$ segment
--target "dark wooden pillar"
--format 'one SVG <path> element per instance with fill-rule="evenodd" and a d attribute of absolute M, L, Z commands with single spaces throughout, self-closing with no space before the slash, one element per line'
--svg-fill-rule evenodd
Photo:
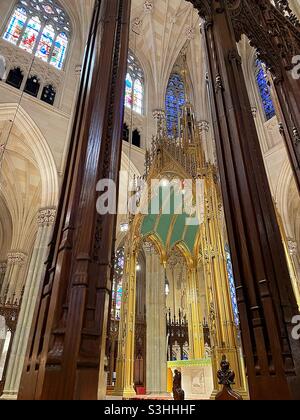
<path fill-rule="evenodd" d="M 292 326 L 291 318 L 299 312 L 293 292 L 270 190 L 251 109 L 231 21 L 227 8 L 227 2 L 215 0 L 192 1 L 206 21 L 202 31 L 205 38 L 210 85 L 209 89 L 225 213 L 232 255 L 239 307 L 243 342 L 251 399 L 300 399 L 300 342 L 294 341 L 291 335 Z"/>
<path fill-rule="evenodd" d="M 124 82 L 126 73 L 131 0 L 96 0 L 82 74 L 82 79 L 70 148 L 54 234 L 50 249 L 45 278 L 43 282 L 34 320 L 20 388 L 19 399 L 56 400 L 97 399 L 99 385 L 105 387 L 101 374 L 104 370 L 105 345 L 111 287 L 111 258 L 113 249 L 116 215 L 100 216 L 95 209 L 98 196 L 96 185 L 99 180 L 109 178 L 118 183 L 120 163 L 123 114 Z"/>
<path fill-rule="evenodd" d="M 263 48 L 264 55 L 268 57 L 268 63 L 273 74 L 275 87 L 279 101 L 281 110 L 281 120 L 284 132 L 284 139 L 286 143 L 288 153 L 298 189 L 300 195 L 300 105 L 299 101 L 300 97 L 300 81 L 299 65 L 296 66 L 296 62 L 300 61 L 300 22 L 289 7 L 289 2 L 275 1 L 275 8 L 269 4 L 267 8 L 261 6 L 265 29 L 269 32 L 271 41 L 277 54 L 273 58 L 268 49 Z"/>
<path fill-rule="evenodd" d="M 300 195 L 300 79 L 295 79 L 292 72 L 287 72 L 283 69 L 282 73 L 278 76 L 274 78 L 274 84 L 280 105 L 281 117 L 281 121 L 284 132 L 284 138 L 291 164 L 294 174 L 299 193 Z"/>

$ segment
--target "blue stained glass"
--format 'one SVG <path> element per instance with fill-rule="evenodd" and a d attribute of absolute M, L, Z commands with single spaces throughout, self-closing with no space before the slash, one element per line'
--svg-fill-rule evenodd
<path fill-rule="evenodd" d="M 261 61 L 257 59 L 256 62 L 256 69 L 257 67 L 256 76 L 257 83 L 259 90 L 259 91 L 261 98 L 264 111 L 267 121 L 274 117 L 276 114 L 274 105 L 272 99 L 271 95 L 271 91 L 265 71 Z"/>
<path fill-rule="evenodd" d="M 179 137 L 179 121 L 181 114 L 182 107 L 185 105 L 185 90 L 183 80 L 179 74 L 173 73 L 170 78 L 167 89 L 165 102 L 167 127 L 168 136 L 173 137 Z"/>
<path fill-rule="evenodd" d="M 115 255 L 114 272 L 113 284 L 112 301 L 113 302 L 111 315 L 113 320 L 120 320 L 121 315 L 121 311 L 123 291 L 123 279 L 125 260 L 125 254 L 124 247 L 118 249 Z"/>
<path fill-rule="evenodd" d="M 226 245 L 225 250 L 226 256 L 227 268 L 229 283 L 231 297 L 233 313 L 234 317 L 234 322 L 238 327 L 240 323 L 239 318 L 239 313 L 237 299 L 235 284 L 233 270 L 232 262 L 231 257 L 230 250 L 228 245 Z"/>

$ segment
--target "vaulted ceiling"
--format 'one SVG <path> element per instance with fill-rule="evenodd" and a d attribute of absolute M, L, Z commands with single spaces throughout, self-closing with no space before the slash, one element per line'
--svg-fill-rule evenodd
<path fill-rule="evenodd" d="M 130 39 L 130 48 L 137 56 L 142 64 L 153 99 L 157 107 L 163 106 L 162 92 L 165 92 L 169 76 L 182 48 L 190 43 L 194 46 L 188 49 L 188 54 L 193 55 L 188 62 L 193 84 L 198 84 L 201 76 L 201 69 L 199 72 L 199 60 L 201 60 L 200 32 L 199 27 L 200 19 L 192 4 L 184 0 L 132 0 L 132 5 Z M 60 0 L 61 4 L 65 7 L 71 18 L 81 40 L 84 44 L 88 30 L 94 0 Z M 198 64 L 198 74 L 192 66 Z"/>
<path fill-rule="evenodd" d="M 183 47 L 191 41 L 200 38 L 199 23 L 199 17 L 196 11 L 191 4 L 184 0 L 133 0 L 132 5 L 132 15 L 130 45 L 131 50 L 137 55 L 148 77 L 148 82 L 153 85 L 154 92 L 154 101 L 156 101 L 158 107 L 162 106 L 161 99 L 161 92 L 165 91 L 169 76 L 178 57 Z"/>

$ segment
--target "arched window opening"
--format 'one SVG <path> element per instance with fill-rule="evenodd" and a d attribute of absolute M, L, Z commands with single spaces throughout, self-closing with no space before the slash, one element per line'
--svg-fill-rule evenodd
<path fill-rule="evenodd" d="M 40 59 L 52 65 L 58 69 L 62 69 L 64 64 L 69 44 L 71 28 L 70 19 L 56 0 L 18 0 L 12 16 L 9 21 L 4 34 L 3 39 L 17 46 Z"/>
<path fill-rule="evenodd" d="M 141 136 L 138 130 L 136 128 L 133 132 L 132 137 L 132 144 L 137 147 L 140 147 L 141 145 Z"/>
<path fill-rule="evenodd" d="M 18 67 L 17 68 L 11 69 L 7 77 L 6 82 L 8 84 L 18 89 L 21 87 L 24 77 L 22 70 Z"/>
<path fill-rule="evenodd" d="M 139 63 L 133 54 L 129 51 L 128 60 L 128 71 L 126 76 L 125 89 L 125 106 L 131 109 L 135 112 L 141 115 L 143 114 L 144 92 L 144 74 Z"/>
<path fill-rule="evenodd" d="M 123 126 L 123 141 L 129 142 L 129 129 L 126 123 L 124 123 Z"/>
<path fill-rule="evenodd" d="M 185 105 L 185 88 L 184 83 L 182 78 L 179 74 L 175 73 L 171 75 L 169 80 L 166 94 L 165 103 L 166 112 L 167 132 L 169 137 L 179 137 L 179 123 L 183 106 Z"/>
<path fill-rule="evenodd" d="M 46 86 L 45 86 L 42 93 L 41 100 L 49 104 L 50 105 L 54 105 L 54 103 L 56 95 L 56 91 L 52 85 L 48 85 Z"/>
<path fill-rule="evenodd" d="M 37 76 L 33 76 L 29 78 L 28 78 L 25 85 L 24 92 L 34 97 L 37 97 L 39 92 L 40 86 L 40 84 Z"/>
<path fill-rule="evenodd" d="M 271 88 L 269 84 L 265 68 L 262 62 L 258 58 L 256 61 L 256 67 L 255 74 L 259 92 L 262 103 L 263 110 L 267 121 L 274 117 L 276 113 L 274 105 L 271 94 Z"/>

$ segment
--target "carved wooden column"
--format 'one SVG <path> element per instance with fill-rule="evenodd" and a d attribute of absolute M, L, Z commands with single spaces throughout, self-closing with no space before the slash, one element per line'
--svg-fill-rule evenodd
<path fill-rule="evenodd" d="M 299 360 L 300 342 L 294 341 L 291 335 L 292 328 L 291 319 L 298 311 L 291 283 L 266 173 L 259 145 L 259 141 L 252 115 L 239 55 L 228 9 L 232 2 L 212 0 L 192 1 L 206 21 L 202 31 L 206 44 L 210 88 L 209 88 L 223 198 L 237 290 L 243 342 L 251 399 L 285 399 L 300 398 L 300 381 Z"/>
<path fill-rule="evenodd" d="M 300 49 L 300 23 L 289 7 L 288 1 L 275 1 L 275 8 L 270 0 L 241 0 L 228 2 L 228 8 L 235 32 L 236 40 L 240 39 L 241 35 L 246 34 L 253 46 L 257 48 L 260 57 L 267 65 L 273 75 L 275 88 L 280 104 L 280 114 L 279 118 L 282 124 L 287 150 L 295 177 L 296 182 L 300 193 L 300 107 L 299 103 L 300 89 L 299 59 Z"/>
<path fill-rule="evenodd" d="M 32 329 L 20 388 L 19 399 L 33 399 L 58 400 L 86 399 L 97 400 L 99 387 L 101 391 L 105 385 L 103 378 L 109 299 L 111 291 L 111 260 L 114 237 L 115 215 L 102 216 L 96 212 L 96 185 L 99 180 L 109 178 L 118 183 L 121 152 L 121 134 L 123 117 L 124 83 L 126 73 L 130 9 L 130 0 L 96 0 L 82 73 L 82 79 L 70 147 L 52 244 L 50 248 L 46 274 L 38 301 Z"/>

